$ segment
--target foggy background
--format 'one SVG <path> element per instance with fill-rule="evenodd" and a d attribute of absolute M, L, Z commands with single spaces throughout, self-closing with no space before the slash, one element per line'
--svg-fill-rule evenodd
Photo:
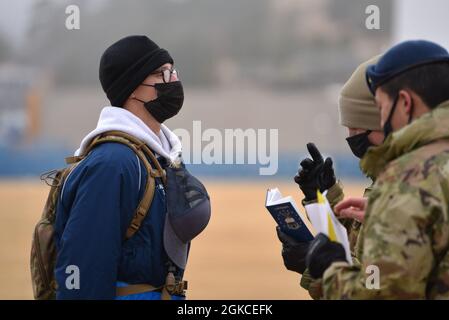
<path fill-rule="evenodd" d="M 29 257 L 32 231 L 41 214 L 49 188 L 37 178 L 43 172 L 64 167 L 64 158 L 74 153 L 83 137 L 95 127 L 101 110 L 108 103 L 98 80 L 98 66 L 101 55 L 107 47 L 124 36 L 135 34 L 145 34 L 171 53 L 185 88 L 185 104 L 178 116 L 166 122 L 171 129 L 183 128 L 192 132 L 193 121 L 201 121 L 202 131 L 212 127 L 224 134 L 224 129 L 279 129 L 279 170 L 273 177 L 259 176 L 259 165 L 188 165 L 189 169 L 206 184 L 212 203 L 212 217 L 209 226 L 193 243 L 186 275 L 189 285 L 188 299 L 310 299 L 308 293 L 300 287 L 298 274 L 285 270 L 281 255 L 281 245 L 276 236 L 275 223 L 264 206 L 266 188 L 278 187 L 286 195 L 291 195 L 299 205 L 303 195 L 292 180 L 300 159 L 305 156 L 307 142 L 314 141 L 322 152 L 333 157 L 338 176 L 345 184 L 345 196 L 361 196 L 369 181 L 363 180 L 358 165 L 345 140 L 347 132 L 339 123 L 337 107 L 338 95 L 343 84 L 361 62 L 381 53 L 393 44 L 406 39 L 426 38 L 449 47 L 448 23 L 449 0 L 370 0 L 128 0 L 65 1 L 61 0 L 0 0 L 0 225 L 5 226 L 0 234 L 0 299 L 32 299 Z M 81 30 L 67 30 L 65 8 L 71 4 L 79 5 Z M 367 5 L 377 5 L 380 9 L 380 30 L 367 30 L 365 25 Z"/>
<path fill-rule="evenodd" d="M 338 173 L 344 176 L 360 178 L 357 159 L 352 155 L 345 141 L 347 130 L 339 125 L 337 102 L 339 90 L 359 63 L 381 52 L 397 41 L 412 38 L 428 38 L 447 45 L 445 14 L 449 8 L 449 3 L 443 0 L 431 0 L 423 8 L 420 1 L 300 0 L 250 0 L 228 1 L 209 0 L 121 1 L 116 0 L 76 1 L 32 0 L 10 1 L 1 0 L 0 5 L 0 176 L 34 175 L 64 165 L 63 159 L 75 150 L 84 136 L 95 127 L 101 109 L 108 104 L 98 79 L 98 64 L 102 53 L 110 44 L 127 35 L 144 33 L 172 54 L 185 88 L 185 104 L 180 114 L 166 123 L 171 129 L 182 128 L 192 131 L 192 121 L 201 120 L 202 129 L 215 128 L 224 133 L 225 128 L 279 129 L 279 176 L 293 176 L 298 162 L 306 153 L 305 144 L 313 140 L 324 153 L 334 156 Z M 257 177 L 259 165 L 195 165 L 193 170 L 200 174 Z M 380 30 L 368 30 L 365 26 L 365 7 L 373 4 L 380 8 Z M 65 8 L 71 4 L 79 5 L 81 30 L 67 30 Z"/>

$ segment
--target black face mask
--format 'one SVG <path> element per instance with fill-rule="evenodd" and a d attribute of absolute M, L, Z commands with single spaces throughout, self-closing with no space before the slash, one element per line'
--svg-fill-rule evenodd
<path fill-rule="evenodd" d="M 173 81 L 175 82 L 163 83 L 159 83 L 152 85 L 145 84 L 146 86 L 150 86 L 155 88 L 157 92 L 158 97 L 153 100 L 145 102 L 137 98 L 133 98 L 143 103 L 148 112 L 160 123 L 162 123 L 166 120 L 171 118 L 179 112 L 183 105 L 184 97 L 183 87 L 180 81 Z"/>
<path fill-rule="evenodd" d="M 396 108 L 397 103 L 399 99 L 399 93 L 394 100 L 393 104 L 387 119 L 383 127 L 384 137 L 384 141 L 387 139 L 388 135 L 392 133 L 393 132 L 392 123 L 391 125 L 392 118 Z M 414 109 L 414 105 L 413 100 L 412 101 L 408 123 L 409 124 L 411 123 Z"/>
<path fill-rule="evenodd" d="M 394 100 L 392 107 L 385 123 L 384 124 L 383 128 L 384 136 L 384 141 L 386 140 L 388 136 L 393 130 L 391 122 L 392 120 L 393 115 L 395 111 L 396 107 L 399 97 L 399 95 L 398 94 Z"/>
<path fill-rule="evenodd" d="M 346 139 L 351 150 L 356 157 L 361 158 L 364 156 L 367 151 L 369 147 L 373 146 L 373 144 L 369 141 L 368 136 L 368 135 L 373 131 L 369 130 L 368 131 L 346 138 Z"/>

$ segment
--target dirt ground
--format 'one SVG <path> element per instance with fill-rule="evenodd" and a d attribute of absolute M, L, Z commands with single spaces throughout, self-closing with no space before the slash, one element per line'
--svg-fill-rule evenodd
<path fill-rule="evenodd" d="M 207 229 L 193 241 L 188 266 L 185 277 L 189 282 L 188 299 L 310 299 L 309 295 L 299 285 L 300 277 L 284 268 L 280 252 L 281 246 L 275 234 L 275 223 L 264 206 L 266 188 L 279 187 L 283 195 L 293 195 L 299 206 L 300 202 L 300 193 L 294 183 L 235 181 L 219 182 L 210 180 L 205 182 L 211 197 L 213 210 L 211 221 Z M 32 299 L 29 266 L 29 258 L 32 230 L 41 213 L 48 190 L 47 186 L 37 180 L 0 180 L 0 284 L 0 299 Z M 355 184 L 348 184 L 345 188 L 347 195 L 362 195 L 363 186 Z"/>

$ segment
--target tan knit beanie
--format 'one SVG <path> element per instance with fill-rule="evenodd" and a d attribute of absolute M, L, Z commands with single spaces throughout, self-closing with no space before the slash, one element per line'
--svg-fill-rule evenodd
<path fill-rule="evenodd" d="M 381 130 L 380 121 L 380 111 L 375 103 L 374 97 L 369 90 L 366 80 L 365 71 L 368 66 L 376 63 L 381 55 L 374 57 L 358 66 L 347 82 L 344 85 L 340 93 L 339 102 L 340 124 L 350 128 L 356 128 L 370 130 Z"/>

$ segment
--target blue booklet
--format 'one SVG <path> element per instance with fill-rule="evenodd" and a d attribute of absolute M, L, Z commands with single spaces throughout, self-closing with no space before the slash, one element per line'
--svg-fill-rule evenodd
<path fill-rule="evenodd" d="M 311 241 L 314 237 L 314 233 L 310 223 L 306 216 L 299 211 L 292 197 L 291 196 L 283 197 L 278 188 L 267 190 L 266 201 L 265 206 L 284 233 L 290 236 L 299 242 L 306 242 Z"/>

